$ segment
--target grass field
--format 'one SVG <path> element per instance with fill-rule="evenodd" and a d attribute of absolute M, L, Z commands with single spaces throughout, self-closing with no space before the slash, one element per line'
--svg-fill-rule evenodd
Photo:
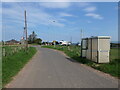
<path fill-rule="evenodd" d="M 111 48 L 110 53 L 110 58 L 111 60 L 120 59 L 119 54 L 118 56 L 118 51 L 120 51 L 120 47 L 119 49 L 117 48 Z"/>
<path fill-rule="evenodd" d="M 2 47 L 0 47 L 0 90 L 2 89 Z"/>
<path fill-rule="evenodd" d="M 31 57 L 32 59 L 32 57 L 36 52 L 36 48 L 32 47 L 29 47 L 27 51 L 27 52 L 23 49 L 21 49 L 15 53 L 5 56 L 3 56 L 2 61 L 2 81 L 3 87 L 9 82 L 13 79 L 11 78 L 16 75 L 30 59 Z M 10 46 L 6 47 L 3 47 L 7 50 L 6 51 L 10 53 L 13 48 L 16 48 L 14 46 L 10 47 Z"/>
<path fill-rule="evenodd" d="M 56 45 L 56 47 L 52 46 L 41 46 L 44 48 L 50 48 L 59 50 L 63 51 L 67 55 L 72 58 L 83 64 L 85 64 L 94 68 L 98 70 L 102 71 L 106 73 L 108 73 L 113 76 L 120 78 L 120 69 L 119 71 L 120 68 L 117 66 L 120 66 L 120 58 L 118 56 L 118 52 L 120 49 L 116 48 L 111 49 L 110 52 L 110 63 L 104 64 L 98 64 L 89 60 L 85 59 L 86 58 L 81 58 L 80 55 L 80 47 L 78 46 L 62 46 Z"/>

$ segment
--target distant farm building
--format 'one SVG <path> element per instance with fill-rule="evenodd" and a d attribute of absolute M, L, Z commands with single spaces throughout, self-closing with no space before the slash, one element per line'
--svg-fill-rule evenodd
<path fill-rule="evenodd" d="M 25 45 L 25 38 L 23 36 L 20 41 L 20 44 Z"/>
<path fill-rule="evenodd" d="M 8 41 L 6 41 L 5 44 L 8 45 L 13 45 L 20 44 L 20 42 L 14 39 Z"/>

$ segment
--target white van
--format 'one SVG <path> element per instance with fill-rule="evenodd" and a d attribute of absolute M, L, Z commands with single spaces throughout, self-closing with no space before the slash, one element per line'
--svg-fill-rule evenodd
<path fill-rule="evenodd" d="M 65 45 L 66 46 L 71 45 L 71 42 L 65 41 L 61 40 L 63 41 L 60 41 L 60 45 Z"/>

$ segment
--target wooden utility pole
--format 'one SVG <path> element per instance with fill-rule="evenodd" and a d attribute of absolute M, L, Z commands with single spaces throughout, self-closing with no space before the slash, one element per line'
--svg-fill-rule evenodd
<path fill-rule="evenodd" d="M 26 13 L 26 9 L 24 13 L 25 15 L 25 28 L 23 29 L 25 29 L 26 41 L 26 50 L 28 48 L 28 44 L 27 33 L 27 26 Z"/>
<path fill-rule="evenodd" d="M 83 34 L 83 30 L 81 28 L 81 32 L 80 43 L 82 40 Z"/>
<path fill-rule="evenodd" d="M 81 28 L 81 35 L 80 40 L 81 38 L 80 43 L 81 43 L 80 47 L 80 51 L 81 53 L 80 57 L 82 57 L 82 42 L 83 32 Z"/>

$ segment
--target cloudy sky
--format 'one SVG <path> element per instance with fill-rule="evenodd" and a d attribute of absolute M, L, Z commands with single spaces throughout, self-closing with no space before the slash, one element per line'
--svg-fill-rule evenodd
<path fill-rule="evenodd" d="M 110 36 L 112 37 L 112 41 L 117 41 L 118 37 L 118 7 L 117 9 L 118 3 L 116 2 L 90 2 L 92 3 L 86 2 L 39 2 L 3 2 L 2 5 L 2 15 L 2 24 L 3 36 L 3 40 L 8 40 L 12 39 L 21 40 L 19 39 L 23 36 L 24 20 L 24 10 L 28 11 L 27 12 L 27 18 L 28 30 L 28 34 L 29 34 L 33 31 L 35 31 L 36 32 L 38 37 L 43 38 L 41 39 L 49 41 L 56 40 L 65 40 L 70 41 L 71 37 L 73 42 L 77 42 L 80 41 L 80 34 L 81 28 L 83 31 L 83 35 L 84 37 L 97 36 Z"/>

